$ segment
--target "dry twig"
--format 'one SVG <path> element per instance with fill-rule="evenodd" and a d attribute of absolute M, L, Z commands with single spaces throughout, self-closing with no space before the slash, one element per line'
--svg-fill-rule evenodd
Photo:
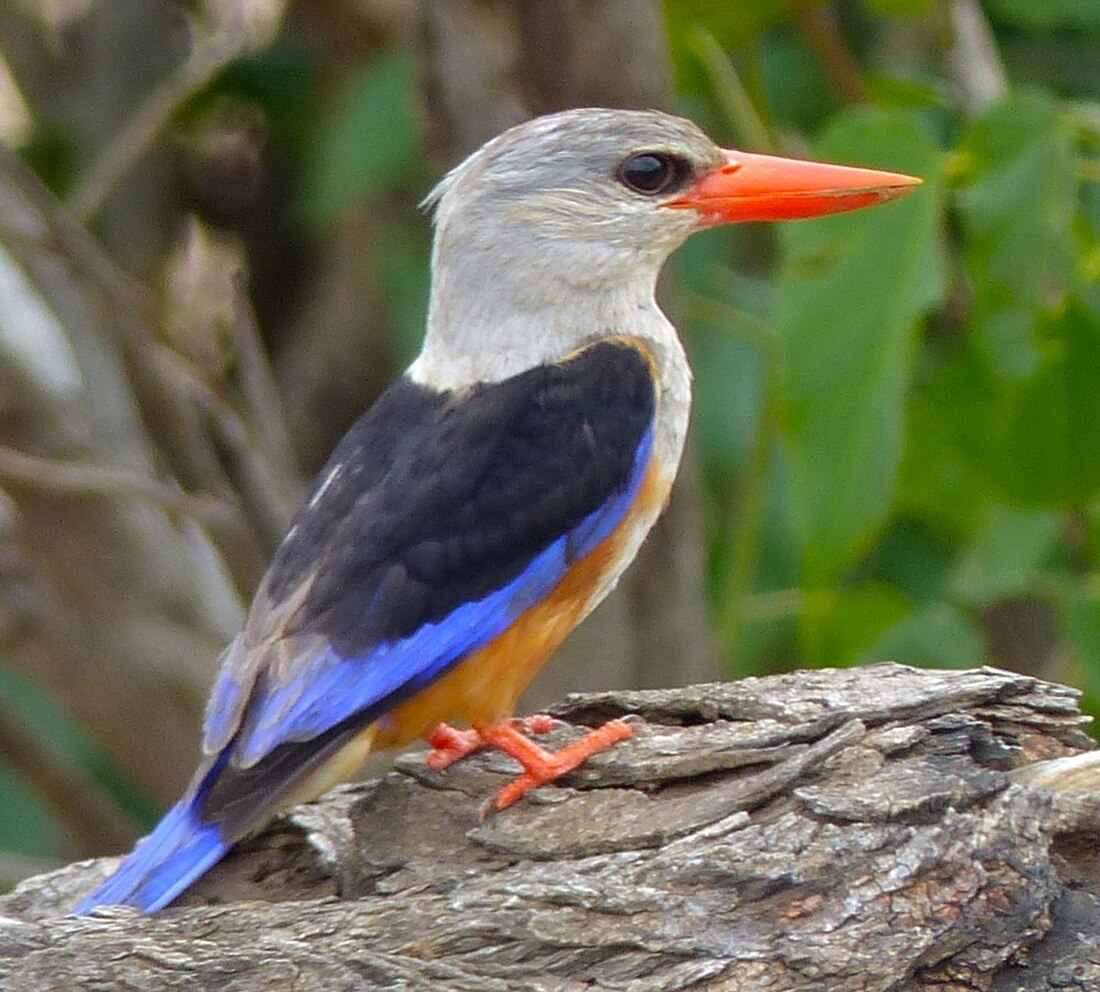
<path fill-rule="evenodd" d="M 789 0 L 789 7 L 794 20 L 821 61 L 836 94 L 842 102 L 851 104 L 864 102 L 867 96 L 859 67 L 836 23 L 831 11 L 816 0 Z"/>
<path fill-rule="evenodd" d="M 948 66 L 959 87 L 964 109 L 972 115 L 977 114 L 988 105 L 1005 96 L 1008 91 L 1007 74 L 998 52 L 995 36 L 978 0 L 951 0 L 949 9 L 953 40 L 947 55 Z"/>
<path fill-rule="evenodd" d="M 36 456 L 0 445 L 0 485 L 15 484 L 66 495 L 101 498 L 133 497 L 150 501 L 174 515 L 194 518 L 203 524 L 224 525 L 236 519 L 239 511 L 220 497 L 187 493 L 129 470 L 113 466 L 57 460 Z"/>
<path fill-rule="evenodd" d="M 122 131 L 103 151 L 71 195 L 67 205 L 75 218 L 85 223 L 92 219 L 102 206 L 109 193 L 131 167 L 153 144 L 182 104 L 211 81 L 226 65 L 243 52 L 246 39 L 243 32 L 211 33 L 200 41 L 180 68 L 151 93 L 130 119 Z"/>

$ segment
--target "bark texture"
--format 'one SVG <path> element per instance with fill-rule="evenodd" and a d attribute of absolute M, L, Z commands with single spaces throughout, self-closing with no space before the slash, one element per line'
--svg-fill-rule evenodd
<path fill-rule="evenodd" d="M 1094 852 L 1100 829 L 1097 764 L 1071 689 L 1000 671 L 926 672 L 887 664 L 861 670 L 813 672 L 678 690 L 618 692 L 572 696 L 556 713 L 568 724 L 588 725 L 622 712 L 643 716 L 634 739 L 593 760 L 563 786 L 544 788 L 508 812 L 480 821 L 479 804 L 510 773 L 505 759 L 479 756 L 436 774 L 407 754 L 385 778 L 340 790 L 293 813 L 241 848 L 173 908 L 151 918 L 113 907 L 84 920 L 58 915 L 109 869 L 107 862 L 86 862 L 28 881 L 0 902 L 0 988 L 32 992 L 57 989 L 204 990 L 424 989 L 485 990 L 845 990 L 1086 990 L 1100 988 L 1100 881 Z M 557 744 L 578 732 L 567 724 L 553 732 Z"/>

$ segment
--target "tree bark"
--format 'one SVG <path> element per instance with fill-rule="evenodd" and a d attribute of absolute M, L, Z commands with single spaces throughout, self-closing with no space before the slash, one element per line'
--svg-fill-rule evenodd
<path fill-rule="evenodd" d="M 83 920 L 59 915 L 109 869 L 107 862 L 87 862 L 30 880 L 0 901 L 0 988 L 32 992 L 60 989 L 313 990 L 327 989 L 496 990 L 822 990 L 1094 990 L 1100 981 L 1100 875 L 1094 854 L 1100 827 L 1097 762 L 1071 689 L 1000 671 L 931 672 L 884 664 L 866 669 L 812 672 L 677 690 L 614 692 L 571 697 L 556 713 L 570 724 L 589 725 L 624 712 L 642 716 L 634 738 L 594 759 L 565 784 L 539 790 L 510 810 L 481 821 L 478 806 L 510 773 L 504 758 L 481 755 L 434 774 L 410 754 L 382 779 L 342 789 L 297 810 L 233 853 L 175 907 L 151 917 L 112 907 Z M 558 743 L 577 731 L 563 726 L 552 734 Z"/>

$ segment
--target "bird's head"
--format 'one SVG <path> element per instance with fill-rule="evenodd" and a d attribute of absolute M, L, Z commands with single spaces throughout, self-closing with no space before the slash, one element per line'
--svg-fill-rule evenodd
<path fill-rule="evenodd" d="M 548 355 L 649 305 L 659 317 L 651 298 L 659 269 L 670 253 L 698 228 L 739 221 L 793 219 L 847 210 L 894 198 L 910 190 L 920 180 L 892 173 L 786 159 L 719 148 L 691 121 L 654 111 L 576 109 L 533 119 L 502 133 L 468 157 L 440 182 L 424 203 L 435 208 L 436 225 L 429 335 L 430 352 L 462 357 L 490 347 L 517 356 L 515 363 L 500 361 L 493 368 L 502 375 L 527 356 L 524 335 L 555 333 L 561 340 L 540 342 Z M 425 355 L 417 371 L 442 365 Z"/>
<path fill-rule="evenodd" d="M 573 259 L 577 268 L 556 273 L 572 282 L 608 278 L 606 267 L 659 265 L 694 229 L 738 221 L 785 220 L 848 210 L 894 198 L 910 190 L 919 180 L 895 173 L 810 162 L 724 149 L 715 144 L 691 121 L 654 111 L 578 109 L 536 118 L 508 130 L 482 147 L 447 175 L 425 201 L 436 206 L 437 241 L 458 243 L 462 250 L 505 254 L 530 244 L 553 265 Z"/>

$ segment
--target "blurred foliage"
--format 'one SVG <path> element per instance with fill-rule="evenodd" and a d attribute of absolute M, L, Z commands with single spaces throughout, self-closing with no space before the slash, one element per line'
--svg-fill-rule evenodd
<path fill-rule="evenodd" d="M 1004 97 L 974 113 L 951 69 L 948 0 L 851 0 L 824 8 L 811 0 L 664 0 L 680 108 L 721 142 L 912 172 L 926 181 L 915 195 L 879 209 L 776 227 L 753 226 L 701 233 L 679 252 L 664 297 L 691 351 L 696 374 L 695 439 L 702 463 L 712 612 L 732 677 L 801 665 L 848 665 L 888 659 L 935 666 L 1013 665 L 1085 687 L 1088 705 L 1100 703 L 1100 78 L 1100 4 L 1095 0 L 983 0 L 1009 86 Z M 415 127 L 413 53 L 386 50 L 331 83 L 324 55 L 287 33 L 272 49 L 236 62 L 178 115 L 184 135 L 225 99 L 244 101 L 263 112 L 268 150 L 292 175 L 290 216 L 303 238 L 322 241 L 344 214 L 368 201 L 418 200 L 432 183 Z M 376 264 L 400 359 L 414 355 L 425 316 L 429 231 L 425 218 L 381 209 Z M 31 842 L 14 840 L 26 824 L 45 822 L 32 796 L 1 779 L 0 849 L 52 850 L 46 827 Z M 26 155 L 55 189 L 70 187 L 72 160 L 65 137 L 49 131 L 34 138 Z M 35 723 L 86 766 L 98 764 L 61 718 L 28 701 Z M 863 91 L 859 101 L 835 82 L 847 74 Z M 1054 617 L 1049 632 L 1028 629 L 1037 613 Z"/>
<path fill-rule="evenodd" d="M 309 153 L 299 206 L 302 217 L 308 222 L 323 225 L 331 223 L 352 205 L 393 186 L 415 171 L 419 156 L 415 123 L 410 112 L 414 82 L 413 61 L 409 53 L 392 51 L 377 57 L 356 74 L 338 102 L 325 117 Z"/>
<path fill-rule="evenodd" d="M 75 767 L 137 822 L 148 828 L 155 823 L 159 811 L 139 791 L 121 777 L 106 754 L 37 686 L 0 664 L 0 702 L 14 713 L 18 713 L 28 733 L 37 737 Z M 65 849 L 64 828 L 31 786 L 0 760 L 0 852 L 15 852 L 22 856 L 47 857 Z"/>
<path fill-rule="evenodd" d="M 1010 75 L 1005 96 L 969 117 L 942 48 L 949 38 L 946 3 L 876 0 L 839 5 L 825 39 L 790 5 L 759 0 L 720 14 L 690 0 L 668 0 L 667 7 L 684 104 L 719 138 L 745 133 L 715 81 L 734 74 L 778 149 L 918 173 L 926 184 L 907 200 L 873 211 L 781 226 L 771 236 L 745 230 L 681 255 L 680 318 L 699 372 L 699 433 L 709 498 L 711 593 L 732 672 L 744 676 L 790 665 L 845 665 L 889 658 L 931 665 L 1020 664 L 1003 642 L 1027 639 L 1036 603 L 1050 609 L 1057 620 L 1039 655 L 1024 660 L 1034 672 L 1083 685 L 1095 701 L 1100 670 L 1100 585 L 1097 499 L 1100 487 L 1100 208 L 1095 64 L 1100 52 L 1100 5 L 1084 0 L 1044 3 L 992 0 L 985 6 Z M 819 52 L 848 61 L 866 85 L 867 102 L 846 107 Z M 698 31 L 711 34 L 727 61 L 725 67 L 701 64 Z M 1020 64 L 1027 51 L 1045 53 L 1046 67 Z"/>

